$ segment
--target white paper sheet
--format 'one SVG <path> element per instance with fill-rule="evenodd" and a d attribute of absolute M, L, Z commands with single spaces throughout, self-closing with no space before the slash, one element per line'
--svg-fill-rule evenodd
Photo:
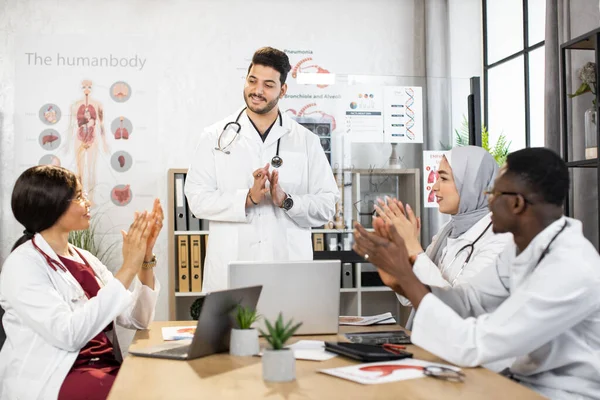
<path fill-rule="evenodd" d="M 365 326 L 383 323 L 394 323 L 396 322 L 391 313 L 387 311 L 387 313 L 371 316 L 339 316 L 339 325 Z"/>
<path fill-rule="evenodd" d="M 363 384 L 378 384 L 425 377 L 422 368 L 429 366 L 441 366 L 460 371 L 460 368 L 454 367 L 449 365 L 434 363 L 413 359 L 405 359 L 401 360 L 387 362 L 362 364 L 345 367 L 326 369 L 320 370 L 319 372 L 360 383 Z"/>
<path fill-rule="evenodd" d="M 166 327 L 162 327 L 162 334 L 163 340 L 167 341 L 178 340 L 192 339 L 194 335 L 196 327 L 195 325 L 193 326 L 184 326 Z"/>
<path fill-rule="evenodd" d="M 295 359 L 300 360 L 320 361 L 324 361 L 328 360 L 337 356 L 337 354 L 332 353 L 325 350 L 325 346 L 323 341 L 307 340 L 301 340 L 287 347 L 293 350 L 294 352 Z M 258 355 L 262 357 L 263 353 L 262 351 Z"/>

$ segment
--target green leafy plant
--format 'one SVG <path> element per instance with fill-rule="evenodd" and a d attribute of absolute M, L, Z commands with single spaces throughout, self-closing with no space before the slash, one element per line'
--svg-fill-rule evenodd
<path fill-rule="evenodd" d="M 506 136 L 504 134 L 500 134 L 497 142 L 492 146 L 490 145 L 489 132 L 486 127 L 482 124 L 482 148 L 489 152 L 495 159 L 499 166 L 502 166 L 505 162 L 509 152 L 511 142 L 507 140 Z M 469 145 L 469 131 L 468 120 L 463 115 L 463 121 L 460 129 L 455 129 L 455 146 L 465 146 Z"/>
<path fill-rule="evenodd" d="M 259 331 L 265 338 L 271 346 L 273 350 L 282 350 L 286 342 L 297 330 L 302 324 L 302 322 L 292 326 L 294 320 L 290 320 L 284 325 L 282 313 L 280 313 L 274 325 L 272 324 L 265 317 L 265 323 L 268 333 L 268 334 L 259 328 Z"/>
<path fill-rule="evenodd" d="M 194 321 L 199 319 L 201 309 L 205 299 L 205 297 L 199 297 L 194 301 L 190 307 L 190 315 Z"/>
<path fill-rule="evenodd" d="M 106 236 L 98 232 L 98 221 L 101 215 L 92 218 L 89 229 L 78 231 L 71 231 L 69 234 L 68 242 L 74 246 L 86 250 L 96 257 L 106 265 L 109 260 L 113 249 L 117 242 L 114 242 L 107 246 L 102 245 Z"/>
<path fill-rule="evenodd" d="M 596 64 L 592 62 L 588 62 L 581 68 L 578 74 L 579 78 L 582 83 L 576 91 L 576 92 L 572 94 L 568 94 L 569 98 L 573 98 L 586 93 L 591 92 L 594 96 L 593 102 L 593 106 L 596 107 L 596 100 L 595 98 L 597 89 L 596 84 Z"/>
<path fill-rule="evenodd" d="M 242 306 L 238 304 L 237 309 L 236 318 L 236 322 L 239 329 L 251 329 L 251 325 L 259 319 L 260 319 L 260 315 L 256 311 L 256 310 L 251 308 Z"/>

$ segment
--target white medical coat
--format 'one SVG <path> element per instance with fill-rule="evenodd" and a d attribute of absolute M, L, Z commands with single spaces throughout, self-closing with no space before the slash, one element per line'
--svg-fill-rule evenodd
<path fill-rule="evenodd" d="M 0 306 L 6 310 L 2 321 L 7 338 L 0 352 L 0 399 L 56 399 L 63 382 L 74 363 L 81 349 L 94 337 L 113 321 L 126 328 L 146 329 L 154 317 L 155 306 L 160 286 L 156 279 L 154 291 L 141 283 L 137 276 L 128 291 L 97 258 L 85 250 L 79 249 L 94 271 L 101 288 L 95 297 L 88 299 L 81 286 L 69 271 L 52 270 L 42 255 L 33 247 L 32 242 L 28 241 L 13 251 L 5 261 L 0 274 Z M 41 235 L 35 234 L 36 245 L 60 264 L 59 258 Z M 114 335 L 113 344 L 117 350 L 118 344 Z"/>
<path fill-rule="evenodd" d="M 312 260 L 313 256 L 310 228 L 320 226 L 333 219 L 335 212 L 335 205 L 340 196 L 332 171 L 320 143 L 319 137 L 303 127 L 286 115 L 282 115 L 282 127 L 277 119 L 264 143 L 244 111 L 239 120 L 241 127 L 239 135 L 228 149 L 230 155 L 215 149 L 220 134 L 227 123 L 235 120 L 239 111 L 209 127 L 202 133 L 186 177 L 185 192 L 192 211 L 197 218 L 210 220 L 208 246 L 204 267 L 203 288 L 205 292 L 228 288 L 228 265 L 230 261 Z M 279 155 L 284 161 L 279 170 L 279 183 L 284 191 L 292 196 L 294 204 L 292 210 L 286 211 L 274 205 L 269 196 L 257 206 L 245 207 L 247 193 L 254 183 L 252 172 L 270 162 L 276 153 L 277 141 L 281 137 Z"/>
<path fill-rule="evenodd" d="M 510 370 L 525 384 L 553 398 L 573 398 L 577 395 L 600 399 L 600 257 L 593 246 L 583 236 L 580 221 L 562 217 L 538 234 L 524 251 L 517 255 L 516 244 L 510 244 L 498 259 L 497 265 L 490 266 L 468 282 L 451 288 L 432 288 L 432 292 L 424 297 L 416 313 L 411 337 L 413 343 L 455 364 L 470 367 L 510 357 L 517 357 Z M 569 225 L 554 241 L 544 259 L 536 266 L 543 251 L 566 221 Z"/>
<path fill-rule="evenodd" d="M 466 245 L 473 244 L 491 222 L 491 213 L 489 213 L 464 233 L 456 238 L 448 238 L 446 246 L 443 250 L 438 267 L 424 252 L 418 256 L 413 267 L 414 272 L 421 282 L 429 286 L 446 287 L 452 287 L 451 283 L 456 279 L 455 285 L 467 282 L 488 266 L 494 265 L 498 256 L 512 240 L 512 234 L 494 234 L 491 226 L 473 246 L 472 254 L 468 263 L 463 266 L 470 250 L 459 251 Z M 410 302 L 404 296 L 398 296 L 401 303 L 406 306 L 411 306 Z M 434 237 L 430 247 L 436 244 L 437 237 Z M 444 229 L 445 225 L 440 228 L 440 232 Z"/>

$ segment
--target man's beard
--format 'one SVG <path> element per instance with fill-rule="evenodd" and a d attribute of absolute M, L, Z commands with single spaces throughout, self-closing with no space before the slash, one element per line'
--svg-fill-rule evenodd
<path fill-rule="evenodd" d="M 276 98 L 270 102 L 267 102 L 262 108 L 258 108 L 251 103 L 250 95 L 246 96 L 245 97 L 245 101 L 248 108 L 249 109 L 253 112 L 257 114 L 262 115 L 269 113 L 278 103 L 279 98 Z M 260 98 L 264 99 L 263 97 Z"/>

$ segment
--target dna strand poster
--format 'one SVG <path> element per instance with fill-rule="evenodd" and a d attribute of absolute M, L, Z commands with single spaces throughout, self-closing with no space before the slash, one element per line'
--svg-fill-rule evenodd
<path fill-rule="evenodd" d="M 422 87 L 385 86 L 384 91 L 384 142 L 389 143 L 423 143 L 423 117 L 422 94 Z"/>
<path fill-rule="evenodd" d="M 439 178 L 439 174 L 438 172 L 440 163 L 444 155 L 449 161 L 450 151 L 423 151 L 423 171 L 422 175 L 423 179 L 423 191 L 424 207 L 429 208 L 438 208 L 438 204 L 435 195 L 434 186 Z"/>

